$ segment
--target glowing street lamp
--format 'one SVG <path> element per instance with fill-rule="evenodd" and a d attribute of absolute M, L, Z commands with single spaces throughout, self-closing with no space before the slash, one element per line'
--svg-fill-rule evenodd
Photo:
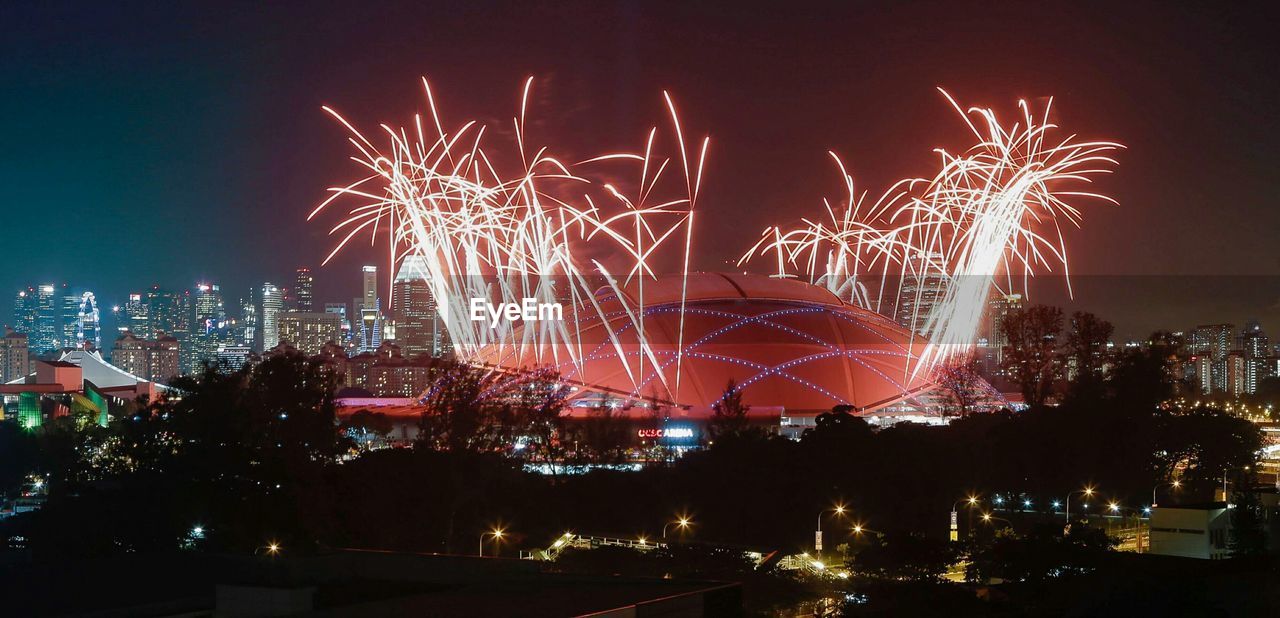
<path fill-rule="evenodd" d="M 282 548 L 278 542 L 274 540 L 271 540 L 264 546 L 255 549 L 254 554 L 258 554 L 259 552 L 263 552 L 268 555 L 274 557 L 278 556 L 281 552 Z"/>
<path fill-rule="evenodd" d="M 1073 492 L 1069 492 L 1066 498 L 1065 516 L 1066 522 L 1066 526 L 1064 529 L 1064 536 L 1070 527 L 1070 501 L 1072 496 L 1078 494 L 1082 495 L 1086 497 L 1091 497 L 1095 492 L 1094 488 L 1090 486 L 1086 486 L 1083 490 Z"/>
<path fill-rule="evenodd" d="M 960 504 L 966 504 L 969 508 L 969 532 L 972 533 L 972 508 L 980 503 L 977 495 L 969 495 L 966 499 L 954 502 L 950 514 L 950 540 L 954 541 L 958 540 L 958 526 L 957 509 Z"/>
<path fill-rule="evenodd" d="M 981 517 L 981 521 L 984 523 L 989 524 L 993 521 L 1001 521 L 1007 524 L 1012 525 L 1008 519 L 1003 518 L 994 516 L 991 512 L 984 512 Z"/>
<path fill-rule="evenodd" d="M 479 556 L 483 558 L 483 546 L 485 537 L 492 536 L 495 544 L 495 556 L 497 555 L 500 541 L 504 533 L 503 529 L 496 527 L 490 531 L 482 533 L 479 540 Z"/>
<path fill-rule="evenodd" d="M 860 523 L 855 524 L 851 530 L 854 535 L 860 536 L 864 533 L 880 534 L 880 532 L 869 528 L 865 526 Z"/>
<path fill-rule="evenodd" d="M 1168 485 L 1174 489 L 1178 489 L 1182 486 L 1180 480 L 1175 480 L 1171 482 L 1162 482 L 1153 487 L 1151 506 L 1153 507 L 1157 506 L 1156 493 L 1159 488 Z"/>
<path fill-rule="evenodd" d="M 669 522 L 663 526 L 662 537 L 666 540 L 669 526 L 674 525 L 678 526 L 681 530 L 687 530 L 692 523 L 690 517 L 682 515 L 678 517 L 676 521 Z"/>
<path fill-rule="evenodd" d="M 823 515 L 829 512 L 833 513 L 838 516 L 844 516 L 846 509 L 843 504 L 837 504 L 835 507 L 821 510 L 817 516 L 817 525 L 815 535 L 815 551 L 820 553 L 822 549 L 822 531 L 821 527 Z"/>

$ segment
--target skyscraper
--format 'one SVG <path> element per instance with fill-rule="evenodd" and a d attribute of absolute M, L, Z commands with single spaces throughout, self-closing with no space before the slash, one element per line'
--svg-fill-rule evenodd
<path fill-rule="evenodd" d="M 1211 390 L 1220 391 L 1227 390 L 1227 354 L 1232 351 L 1232 345 L 1234 341 L 1234 324 L 1215 324 L 1211 325 L 1199 325 L 1193 330 L 1187 350 L 1194 355 L 1208 356 L 1211 362 L 1208 380 Z M 1199 376 L 1202 383 L 1206 378 Z"/>
<path fill-rule="evenodd" d="M 377 305 L 377 266 L 366 266 L 362 267 L 363 300 L 360 307 L 372 307 Z"/>
<path fill-rule="evenodd" d="M 313 288 L 313 276 L 311 272 L 308 268 L 302 267 L 297 269 L 295 284 L 293 292 L 295 300 L 295 310 L 301 312 L 309 312 L 314 311 Z"/>
<path fill-rule="evenodd" d="M 173 337 L 177 344 L 179 356 L 179 371 L 195 366 L 191 337 L 193 314 L 190 291 L 175 292 L 163 289 L 158 286 L 154 286 L 147 294 L 145 299 L 151 332 L 147 333 L 147 338 L 158 338 L 162 332 Z"/>
<path fill-rule="evenodd" d="M 268 282 L 262 286 L 262 310 L 260 315 L 262 332 L 262 350 L 269 350 L 275 347 L 279 342 L 279 316 L 283 307 L 282 293 L 278 287 Z"/>
<path fill-rule="evenodd" d="M 61 349 L 78 347 L 78 338 L 77 333 L 80 296 L 73 291 L 68 284 L 64 283 L 58 287 L 59 305 L 58 343 L 57 347 Z"/>
<path fill-rule="evenodd" d="M 260 330 L 260 312 L 254 298 L 256 294 L 255 290 L 251 288 L 247 296 L 240 300 L 241 313 L 240 328 L 240 343 L 252 350 L 260 350 L 259 344 Z"/>
<path fill-rule="evenodd" d="M 328 343 L 337 343 L 341 337 L 341 316 L 326 312 L 287 312 L 279 316 L 279 336 L 281 340 L 287 341 L 300 351 L 308 355 L 317 355 Z"/>
<path fill-rule="evenodd" d="M 1244 392 L 1251 394 L 1256 393 L 1260 382 L 1268 377 L 1272 377 L 1269 365 L 1267 361 L 1271 351 L 1270 340 L 1257 321 L 1249 321 L 1241 334 L 1241 349 L 1243 353 L 1244 367 Z"/>
<path fill-rule="evenodd" d="M 996 291 L 991 294 L 979 334 L 978 349 L 978 356 L 982 364 L 982 371 L 988 376 L 1000 374 L 1004 353 L 1008 340 L 1004 332 L 1004 323 L 1009 313 L 1023 307 L 1023 298 L 1021 294 L 1003 294 Z"/>
<path fill-rule="evenodd" d="M 77 347 L 84 349 L 101 349 L 100 313 L 93 292 L 86 291 L 81 294 L 77 317 Z"/>
<path fill-rule="evenodd" d="M 361 297 L 356 298 L 353 304 L 355 311 L 353 318 L 353 327 L 357 330 L 358 347 L 360 352 L 374 352 L 381 343 L 383 326 L 382 321 L 380 300 L 377 295 L 377 266 L 363 266 L 362 273 L 363 293 Z"/>
<path fill-rule="evenodd" d="M 149 306 L 144 302 L 142 293 L 130 293 L 123 308 L 124 314 L 123 324 L 119 324 L 119 329 L 131 331 L 137 336 L 145 338 L 153 335 L 147 310 Z"/>
<path fill-rule="evenodd" d="M 184 367 L 184 371 L 191 372 L 201 370 L 204 364 L 216 361 L 217 348 L 225 342 L 228 334 L 225 330 L 227 319 L 223 300 L 219 285 L 207 283 L 198 283 L 194 298 L 194 327 L 191 337 L 192 352 L 190 356 L 190 366 Z"/>
<path fill-rule="evenodd" d="M 52 284 L 40 284 L 19 291 L 15 300 L 15 331 L 28 335 L 28 342 L 31 354 L 38 356 L 46 355 L 59 348 L 60 333 L 55 296 L 56 287 Z"/>
<path fill-rule="evenodd" d="M 0 384 L 19 379 L 24 377 L 30 373 L 30 360 L 28 342 L 28 335 L 6 328 L 3 336 L 0 340 Z"/>
<path fill-rule="evenodd" d="M 423 276 L 426 271 L 423 257 L 409 255 L 405 260 L 396 276 L 393 284 L 392 305 L 392 314 L 395 324 L 395 340 L 406 356 L 430 355 L 439 356 L 444 346 L 443 327 L 438 315 L 436 302 L 428 284 Z"/>

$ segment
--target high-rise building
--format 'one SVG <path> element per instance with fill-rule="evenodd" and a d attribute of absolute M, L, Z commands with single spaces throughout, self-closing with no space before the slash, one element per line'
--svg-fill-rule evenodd
<path fill-rule="evenodd" d="M 354 313 L 352 317 L 358 348 L 361 352 L 371 352 L 376 350 L 381 343 L 383 327 L 381 311 L 381 304 L 377 294 L 377 266 L 363 266 L 362 271 L 362 296 L 355 299 L 353 303 Z"/>
<path fill-rule="evenodd" d="M 1243 353 L 1233 351 L 1228 354 L 1224 361 L 1225 386 L 1224 390 L 1232 397 L 1240 397 L 1246 393 L 1246 360 Z"/>
<path fill-rule="evenodd" d="M 217 364 L 219 368 L 225 371 L 237 371 L 243 368 L 253 356 L 250 346 L 240 343 L 232 343 L 219 346 L 216 357 Z"/>
<path fill-rule="evenodd" d="M 1211 357 L 1207 354 L 1199 354 L 1192 357 L 1191 367 L 1194 372 L 1198 391 L 1202 394 L 1211 394 L 1213 390 L 1213 367 L 1214 363 Z"/>
<path fill-rule="evenodd" d="M 76 312 L 75 333 L 75 339 L 74 346 L 80 349 L 100 350 L 102 344 L 101 340 L 100 319 L 99 311 L 94 293 L 90 291 L 83 291 L 79 296 Z"/>
<path fill-rule="evenodd" d="M 28 342 L 31 354 L 38 356 L 48 355 L 58 349 L 61 337 L 60 326 L 57 309 L 56 288 L 53 284 L 40 284 L 19 291 L 15 300 L 15 331 L 28 335 Z"/>
<path fill-rule="evenodd" d="M 341 317 L 335 314 L 326 312 L 289 312 L 280 314 L 279 340 L 288 342 L 301 352 L 313 356 L 319 354 L 327 344 L 339 342 L 341 335 Z"/>
<path fill-rule="evenodd" d="M 313 276 L 310 269 L 303 267 L 297 269 L 294 289 L 293 294 L 295 301 L 295 305 L 294 310 L 302 312 L 310 312 L 314 311 L 313 287 Z"/>
<path fill-rule="evenodd" d="M 440 356 L 443 350 L 446 339 L 442 322 L 439 317 L 435 300 L 428 284 L 423 275 L 426 271 L 424 261 L 420 256 L 410 256 L 405 259 L 393 283 L 392 306 L 396 342 L 405 356 L 413 357 L 421 355 Z"/>
<path fill-rule="evenodd" d="M 1004 353 L 1008 340 L 1004 332 L 1004 324 L 1009 313 L 1022 308 L 1023 300 L 1022 294 L 1003 294 L 993 290 L 981 324 L 977 345 L 977 350 L 982 372 L 987 376 L 1000 375 Z"/>
<path fill-rule="evenodd" d="M 123 319 L 119 319 L 118 329 L 122 331 L 127 330 L 144 337 L 152 336 L 153 332 L 148 315 L 148 305 L 144 301 L 144 296 L 140 293 L 130 293 L 123 308 Z"/>
<path fill-rule="evenodd" d="M 263 285 L 261 294 L 262 310 L 260 315 L 262 332 L 262 347 L 264 351 L 274 348 L 280 341 L 279 328 L 279 318 L 283 308 L 283 298 L 280 289 L 276 286 L 268 282 Z"/>
<path fill-rule="evenodd" d="M 1250 321 L 1242 332 L 1240 349 L 1242 350 L 1245 365 L 1244 392 L 1251 394 L 1256 393 L 1262 380 L 1272 376 L 1268 359 L 1271 355 L 1271 347 L 1269 338 L 1257 321 Z"/>
<path fill-rule="evenodd" d="M 255 301 L 255 290 L 251 288 L 247 296 L 240 300 L 241 316 L 239 325 L 240 339 L 241 344 L 250 347 L 251 351 L 260 349 L 260 314 L 258 305 Z"/>
<path fill-rule="evenodd" d="M 10 328 L 6 328 L 3 336 L 0 340 L 0 384 L 5 383 L 25 377 L 30 373 L 30 354 L 27 334 L 17 332 Z"/>
<path fill-rule="evenodd" d="M 184 372 L 191 373 L 202 370 L 206 363 L 216 363 L 218 347 L 234 337 L 228 330 L 228 321 L 219 285 L 207 283 L 198 283 L 193 300 L 194 309 L 193 330 L 191 334 L 191 343 L 190 366 L 184 366 Z"/>
<path fill-rule="evenodd" d="M 36 321 L 36 290 L 33 286 L 18 290 L 15 298 L 14 309 L 14 330 L 19 333 L 30 334 L 34 332 Z"/>
<path fill-rule="evenodd" d="M 162 335 L 153 340 L 149 340 L 137 337 L 134 333 L 126 331 L 115 342 L 112 352 L 112 364 L 133 375 L 154 382 L 164 384 L 169 382 L 174 377 L 180 374 L 180 350 L 178 340 L 170 335 Z"/>
<path fill-rule="evenodd" d="M 1228 353 L 1232 351 L 1235 337 L 1235 329 L 1233 324 L 1214 324 L 1212 325 L 1199 325 L 1192 332 L 1188 345 L 1188 350 L 1191 354 L 1199 356 L 1207 356 L 1211 359 L 1210 372 L 1208 377 L 1211 390 L 1223 391 L 1227 390 L 1227 371 L 1226 358 Z M 1198 374 L 1198 378 L 1203 381 L 1204 377 Z"/>
<path fill-rule="evenodd" d="M 353 332 L 346 304 L 344 303 L 325 303 L 324 308 L 325 312 L 334 314 L 340 316 L 340 325 L 341 331 L 340 338 L 336 343 L 346 351 L 353 347 Z"/>
<path fill-rule="evenodd" d="M 158 341 L 162 333 L 172 337 L 177 342 L 179 353 L 179 369 L 194 366 L 191 337 L 193 312 L 189 291 L 175 292 L 154 286 L 147 293 L 145 299 L 150 330 L 146 338 L 154 338 Z"/>
<path fill-rule="evenodd" d="M 225 320 L 226 314 L 219 285 L 207 283 L 199 283 L 196 287 L 196 292 L 194 299 L 195 318 L 197 323 L 208 320 L 217 321 Z"/>
<path fill-rule="evenodd" d="M 377 290 L 377 267 L 367 265 L 362 268 L 362 285 L 363 299 L 361 303 L 361 307 L 372 307 L 376 305 L 378 297 Z"/>
<path fill-rule="evenodd" d="M 74 348 L 79 347 L 77 333 L 80 296 L 73 291 L 68 284 L 64 283 L 58 286 L 59 307 L 58 340 L 57 348 L 61 349 Z"/>
<path fill-rule="evenodd" d="M 946 291 L 946 282 L 941 275 L 923 274 L 925 275 L 905 274 L 902 278 L 894 311 L 895 320 L 915 333 L 927 335 L 926 330 L 931 328 L 930 322 L 934 309 L 943 298 Z"/>

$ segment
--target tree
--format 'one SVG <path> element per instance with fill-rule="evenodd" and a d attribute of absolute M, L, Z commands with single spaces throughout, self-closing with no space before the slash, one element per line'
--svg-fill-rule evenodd
<path fill-rule="evenodd" d="M 748 421 L 747 417 L 750 407 L 742 401 L 742 394 L 735 381 L 731 378 L 727 383 L 721 397 L 712 404 L 713 415 L 709 423 L 708 430 L 712 441 L 744 436 L 748 429 Z"/>
<path fill-rule="evenodd" d="M 1084 573 L 1096 568 L 1115 545 L 1116 540 L 1107 536 L 1103 530 L 1081 526 L 1072 526 L 1069 533 L 1063 534 L 1061 527 L 1054 523 L 1038 525 L 1025 535 L 1020 535 L 1007 528 L 998 531 L 992 539 L 975 547 L 970 554 L 970 561 L 966 571 L 966 580 L 983 583 L 994 578 L 1015 582 L 1039 583 L 1052 578 Z"/>
<path fill-rule="evenodd" d="M 525 448 L 531 451 L 531 458 L 541 455 L 544 462 L 555 472 L 555 463 L 563 458 L 566 452 L 565 443 L 566 434 L 564 413 L 571 390 L 567 384 L 563 384 L 557 371 L 543 370 L 531 374 L 528 382 L 521 390 L 519 410 L 522 417 L 520 424 L 534 443 Z"/>
<path fill-rule="evenodd" d="M 944 414 L 962 417 L 968 416 L 981 400 L 985 383 L 977 371 L 975 358 L 969 356 L 949 360 L 935 369 L 934 381 L 943 389 L 946 399 L 944 407 Z"/>
<path fill-rule="evenodd" d="M 478 450 L 486 445 L 485 434 L 491 422 L 507 377 L 497 372 L 483 370 L 460 362 L 452 362 L 435 369 L 435 375 L 427 392 L 425 409 L 420 419 L 419 444 L 430 448 L 456 450 Z"/>
<path fill-rule="evenodd" d="M 1072 313 L 1066 346 L 1067 361 L 1074 367 L 1075 374 L 1069 386 L 1068 396 L 1080 399 L 1095 399 L 1100 396 L 1103 388 L 1103 367 L 1107 346 L 1114 329 L 1111 324 L 1091 313 L 1079 311 Z"/>
<path fill-rule="evenodd" d="M 959 546 L 946 540 L 927 537 L 920 534 L 881 535 L 873 542 L 859 551 L 849 565 L 850 570 L 866 576 L 885 579 L 924 582 L 938 582 L 959 556 Z"/>
<path fill-rule="evenodd" d="M 848 448 L 853 442 L 870 437 L 873 433 L 870 427 L 865 420 L 852 414 L 853 407 L 848 405 L 839 405 L 815 417 L 815 427 L 805 430 L 801 437 L 801 443 L 819 448 L 832 447 L 843 450 Z"/>
<path fill-rule="evenodd" d="M 1040 305 L 1035 305 L 1009 312 L 1002 325 L 1007 342 L 1004 352 L 1004 368 L 1012 380 L 1018 384 L 1027 405 L 1034 408 L 1042 407 L 1052 393 L 1060 357 L 1059 341 L 1062 329 L 1063 315 L 1061 308 Z"/>
<path fill-rule="evenodd" d="M 1100 373 L 1106 348 L 1114 329 L 1112 324 L 1091 313 L 1077 311 L 1072 314 L 1070 321 L 1070 330 L 1067 337 L 1067 347 L 1069 358 L 1074 360 L 1076 371 L 1082 376 L 1093 376 Z"/>

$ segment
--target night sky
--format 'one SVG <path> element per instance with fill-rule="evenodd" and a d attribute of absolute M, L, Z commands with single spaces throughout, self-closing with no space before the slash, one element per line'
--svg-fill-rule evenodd
<path fill-rule="evenodd" d="M 1230 3 L 1178 9 L 1168 3 L 1012 4 L 913 3 L 686 6 L 681 3 L 401 3 L 141 4 L 8 2 L 0 6 L 0 145 L 3 221 L 0 320 L 9 321 L 12 292 L 31 282 L 64 281 L 94 290 L 106 306 L 145 286 L 189 287 L 201 279 L 221 283 L 229 300 L 265 279 L 287 284 L 296 266 L 317 266 L 332 246 L 328 226 L 303 221 L 329 186 L 356 178 L 342 128 L 319 110 L 327 103 L 367 128 L 384 121 L 399 125 L 426 108 L 418 77 L 430 78 L 447 122 L 454 125 L 473 118 L 501 126 L 515 113 L 524 76 L 538 78 L 530 114 L 534 137 L 571 156 L 639 146 L 648 127 L 663 120 L 662 89 L 676 97 L 688 134 L 712 136 L 697 242 L 701 267 L 712 270 L 750 246 L 763 226 L 821 213 L 820 197 L 843 192 L 826 150 L 839 152 L 860 185 L 875 194 L 900 177 L 933 175 L 938 147 L 964 147 L 968 129 L 933 88 L 943 85 L 963 103 L 990 106 L 1011 119 L 1018 98 L 1055 97 L 1056 121 L 1085 139 L 1113 139 L 1126 144 L 1117 173 L 1098 185 L 1122 205 L 1087 204 L 1084 228 L 1069 236 L 1078 304 L 1114 319 L 1123 338 L 1154 328 L 1259 318 L 1280 335 L 1280 254 L 1276 250 L 1280 82 L 1274 45 L 1277 6 Z M 350 301 L 359 286 L 358 266 L 384 255 L 365 244 L 317 271 L 317 301 Z"/>

